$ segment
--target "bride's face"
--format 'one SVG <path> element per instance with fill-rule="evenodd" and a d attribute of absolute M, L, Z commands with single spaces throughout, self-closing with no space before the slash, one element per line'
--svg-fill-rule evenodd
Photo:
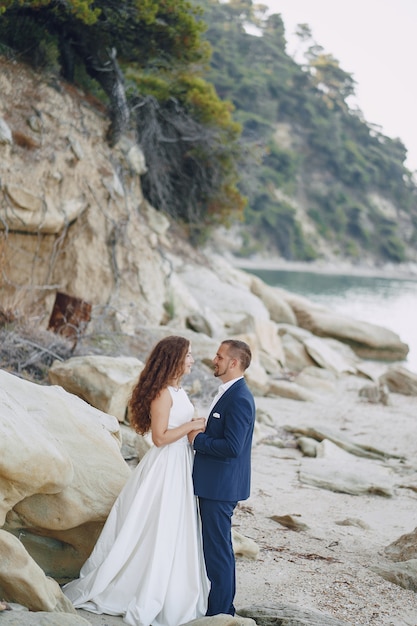
<path fill-rule="evenodd" d="M 186 355 L 184 363 L 184 370 L 183 374 L 188 374 L 191 372 L 191 368 L 194 362 L 194 360 L 191 351 L 191 346 L 190 346 Z"/>

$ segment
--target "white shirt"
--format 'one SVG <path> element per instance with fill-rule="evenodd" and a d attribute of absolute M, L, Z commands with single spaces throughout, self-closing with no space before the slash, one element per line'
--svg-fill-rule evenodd
<path fill-rule="evenodd" d="M 210 406 L 208 413 L 209 416 L 214 406 L 227 389 L 228 389 L 236 382 L 242 378 L 244 376 L 240 376 L 229 381 L 221 384 L 218 389 L 218 391 L 213 400 Z"/>

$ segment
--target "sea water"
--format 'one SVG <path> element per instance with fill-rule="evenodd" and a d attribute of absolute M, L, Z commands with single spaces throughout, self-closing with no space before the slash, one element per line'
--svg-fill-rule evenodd
<path fill-rule="evenodd" d="M 252 270 L 246 270 L 258 276 L 267 284 L 279 287 L 305 297 L 311 301 L 353 318 L 382 326 L 397 333 L 402 341 L 408 345 L 410 350 L 404 365 L 412 371 L 417 373 L 417 280 L 367 276 L 345 275 L 283 270 Z"/>

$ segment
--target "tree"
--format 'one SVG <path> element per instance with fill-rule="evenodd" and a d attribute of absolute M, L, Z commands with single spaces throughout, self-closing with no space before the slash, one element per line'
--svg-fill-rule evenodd
<path fill-rule="evenodd" d="M 232 119 L 230 104 L 221 100 L 212 86 L 200 77 L 210 56 L 210 45 L 200 37 L 205 28 L 199 8 L 184 0 L 0 0 L 0 9 L 3 13 L 0 23 L 0 40 L 29 57 L 34 58 L 34 51 L 44 47 L 47 34 L 49 44 L 59 52 L 61 74 L 68 81 L 75 81 L 81 67 L 90 78 L 89 88 L 93 87 L 92 78 L 109 100 L 110 125 L 107 136 L 110 145 L 115 145 L 129 124 L 133 123 L 148 166 L 148 174 L 143 178 L 145 196 L 159 209 L 192 224 L 193 230 L 243 211 L 244 199 L 237 189 L 240 126 Z M 29 41 L 24 24 L 35 34 Z"/>
<path fill-rule="evenodd" d="M 362 246 L 365 250 L 372 194 L 381 193 L 404 212 L 416 213 L 416 187 L 404 165 L 405 149 L 399 140 L 392 140 L 382 135 L 381 130 L 367 124 L 360 111 L 350 109 L 349 100 L 356 90 L 353 76 L 344 70 L 334 56 L 326 53 L 314 39 L 310 27 L 305 24 L 298 25 L 299 48 L 297 55 L 303 55 L 303 62 L 299 64 L 286 53 L 286 38 L 281 14 L 269 15 L 250 0 L 196 0 L 203 6 L 208 27 L 205 35 L 213 47 L 209 77 L 220 95 L 235 105 L 235 117 L 243 126 L 242 136 L 248 152 L 256 150 L 259 158 L 250 171 L 242 171 L 239 187 L 248 199 L 244 214 L 249 227 L 263 244 L 271 243 L 280 253 L 289 258 L 311 258 L 311 251 L 303 240 L 301 224 L 302 213 L 293 211 L 286 198 L 303 198 L 308 206 L 309 215 L 323 236 L 347 251 Z M 382 253 L 396 260 L 401 258 L 394 239 L 397 226 L 392 226 L 389 246 L 374 246 L 376 256 Z M 387 228 L 372 234 L 375 239 L 388 239 Z M 362 208 L 358 216 L 352 207 L 358 207 Z"/>
<path fill-rule="evenodd" d="M 229 216 L 239 217 L 244 208 L 244 199 L 237 189 L 238 175 L 236 165 L 241 161 L 241 151 L 239 143 L 240 126 L 232 121 L 230 105 L 219 101 L 212 86 L 201 80 L 184 77 L 182 81 L 187 101 L 184 105 L 184 94 L 180 94 L 180 80 L 171 89 L 171 95 L 164 100 L 151 95 L 138 97 L 134 108 L 139 143 L 146 156 L 148 171 L 142 178 L 143 191 L 153 205 L 160 208 L 170 215 L 187 223 L 194 238 L 203 234 L 205 226 L 226 222 Z M 189 83 L 185 89 L 184 83 Z"/>
<path fill-rule="evenodd" d="M 24 21 L 37 25 L 54 37 L 60 56 L 62 74 L 66 80 L 73 81 L 77 63 L 82 63 L 90 77 L 97 81 L 109 99 L 111 124 L 108 135 L 109 144 L 114 145 L 129 122 L 129 108 L 126 96 L 122 67 L 130 63 L 145 65 L 151 62 L 154 67 L 178 64 L 200 63 L 208 59 L 208 46 L 201 41 L 200 36 L 205 27 L 202 21 L 196 19 L 201 12 L 185 0 L 26 0 L 0 0 L 0 10 L 2 14 L 1 35 L 11 47 L 26 51 L 26 57 L 34 53 L 26 48 L 27 42 L 19 37 L 19 25 Z M 39 45 L 41 41 L 35 41 L 34 46 Z"/>
<path fill-rule="evenodd" d="M 332 104 L 336 103 L 340 106 L 346 105 L 345 102 L 347 98 L 355 93 L 355 82 L 351 74 L 345 71 L 341 68 L 337 59 L 330 54 L 319 54 L 312 57 L 310 63 L 310 69 L 314 77 L 314 81 L 316 85 L 326 96 L 328 102 Z"/>

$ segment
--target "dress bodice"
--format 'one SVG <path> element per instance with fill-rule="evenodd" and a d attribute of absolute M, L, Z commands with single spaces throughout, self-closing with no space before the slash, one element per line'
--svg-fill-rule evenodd
<path fill-rule="evenodd" d="M 168 387 L 173 403 L 170 411 L 168 428 L 173 428 L 181 425 L 191 420 L 194 415 L 194 407 L 183 388 L 181 387 L 177 389 L 169 385 Z"/>

